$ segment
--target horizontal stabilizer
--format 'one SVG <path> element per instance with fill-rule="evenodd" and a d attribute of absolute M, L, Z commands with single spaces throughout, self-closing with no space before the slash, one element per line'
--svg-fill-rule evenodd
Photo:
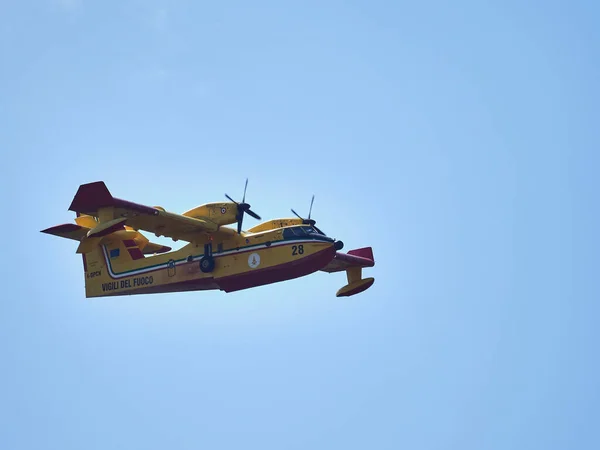
<path fill-rule="evenodd" d="M 65 238 L 74 240 L 79 241 L 88 234 L 89 228 L 74 224 L 70 223 L 71 224 L 64 224 L 55 226 L 41 231 L 41 232 Z"/>
<path fill-rule="evenodd" d="M 41 231 L 41 232 L 73 240 L 80 242 L 76 253 L 86 253 L 93 250 L 96 246 L 101 244 L 104 238 L 108 238 L 112 237 L 120 240 L 129 239 L 137 245 L 143 254 L 149 255 L 169 252 L 173 249 L 167 246 L 150 242 L 145 236 L 129 227 L 124 227 L 123 224 L 126 219 L 120 218 L 103 224 L 99 224 L 93 220 L 85 222 L 91 225 L 97 225 L 93 229 L 77 224 L 64 224 L 55 226 Z M 90 216 L 82 216 L 77 218 L 78 219 Z"/>

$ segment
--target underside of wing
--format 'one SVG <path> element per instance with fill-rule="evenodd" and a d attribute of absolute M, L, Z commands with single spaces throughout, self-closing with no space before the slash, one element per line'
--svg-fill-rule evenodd
<path fill-rule="evenodd" d="M 158 236 L 164 236 L 176 239 L 180 239 L 188 241 L 192 239 L 195 234 L 202 233 L 216 232 L 218 228 L 216 224 L 207 220 L 192 218 L 164 211 L 158 210 L 158 214 L 154 215 L 148 215 L 142 214 L 127 218 L 127 225 L 135 229 L 139 229 L 151 232 Z"/>

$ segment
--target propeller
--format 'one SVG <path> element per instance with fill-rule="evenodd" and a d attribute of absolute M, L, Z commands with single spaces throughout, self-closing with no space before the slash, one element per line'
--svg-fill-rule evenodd
<path fill-rule="evenodd" d="M 257 220 L 261 220 L 261 217 L 250 209 L 251 205 L 245 202 L 245 199 L 248 182 L 248 179 L 246 179 L 242 202 L 239 203 L 231 198 L 228 194 L 225 194 L 225 197 L 237 205 L 238 214 L 236 215 L 237 223 L 237 230 L 238 234 L 241 234 L 244 213 L 246 213 Z"/>
<path fill-rule="evenodd" d="M 310 225 L 315 228 L 316 231 L 323 235 L 325 235 L 325 233 L 321 231 L 317 226 L 316 228 L 316 221 L 312 219 L 311 218 L 312 209 L 314 201 L 315 195 L 313 194 L 310 205 L 309 213 L 307 218 L 306 219 L 302 217 L 293 209 L 291 209 L 292 213 L 294 214 L 304 222 L 301 223 L 308 225 Z"/>

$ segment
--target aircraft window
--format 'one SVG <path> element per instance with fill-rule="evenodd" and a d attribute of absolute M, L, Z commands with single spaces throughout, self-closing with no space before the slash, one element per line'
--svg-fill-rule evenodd
<path fill-rule="evenodd" d="M 297 236 L 296 235 L 294 232 L 293 228 L 284 228 L 283 233 L 284 240 L 285 239 L 293 239 Z"/>
<path fill-rule="evenodd" d="M 291 227 L 289 228 L 285 228 L 283 232 L 283 235 L 284 239 L 292 239 L 298 237 L 305 237 L 307 233 L 306 234 L 306 230 L 302 229 L 305 227 Z"/>

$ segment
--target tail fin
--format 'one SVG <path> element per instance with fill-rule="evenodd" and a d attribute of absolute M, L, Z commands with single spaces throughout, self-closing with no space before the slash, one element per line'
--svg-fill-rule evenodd
<path fill-rule="evenodd" d="M 96 297 L 110 295 L 117 291 L 121 285 L 122 280 L 115 279 L 115 272 L 119 273 L 136 267 L 135 261 L 145 258 L 135 241 L 131 239 L 126 239 L 112 235 L 106 239 L 100 244 L 95 245 L 90 251 L 86 251 L 83 255 L 84 260 L 85 280 L 86 297 Z M 96 238 L 88 238 L 87 241 L 94 242 Z"/>
<path fill-rule="evenodd" d="M 86 297 L 97 297 L 111 294 L 116 282 L 110 275 L 110 271 L 114 269 L 119 271 L 128 270 L 136 265 L 135 261 L 145 258 L 145 255 L 169 252 L 170 247 L 150 242 L 145 236 L 117 220 L 101 223 L 97 222 L 93 216 L 81 215 L 76 218 L 77 224 L 62 224 L 43 230 L 41 232 L 80 242 L 77 250 L 82 256 L 85 280 Z"/>
<path fill-rule="evenodd" d="M 120 271 L 131 268 L 133 261 L 144 257 L 136 244 L 127 240 L 122 239 L 112 236 L 100 244 L 96 242 L 98 238 L 88 238 L 83 242 L 89 242 L 90 248 L 86 248 L 82 255 L 84 264 L 86 297 L 96 297 L 110 295 L 119 289 L 120 281 L 115 279 L 113 271 Z"/>

